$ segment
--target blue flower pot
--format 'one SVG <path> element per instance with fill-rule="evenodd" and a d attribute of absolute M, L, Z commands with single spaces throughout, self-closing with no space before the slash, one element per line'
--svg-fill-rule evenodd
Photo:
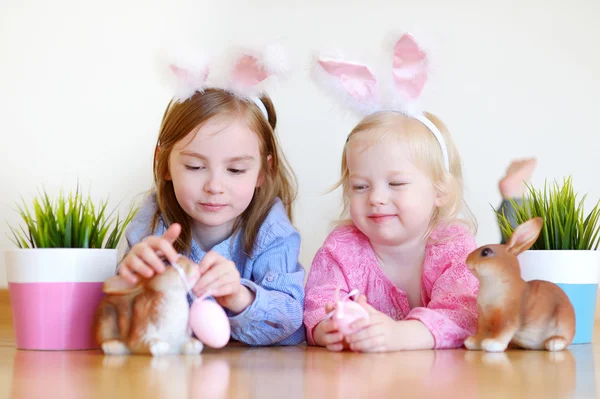
<path fill-rule="evenodd" d="M 597 294 L 598 294 L 598 284 L 565 284 L 557 283 L 558 286 L 563 289 L 569 298 L 575 310 L 576 318 L 576 333 L 572 344 L 580 344 L 591 343 L 592 339 L 595 319 Z"/>
<path fill-rule="evenodd" d="M 572 344 L 588 344 L 592 342 L 596 310 L 596 303 L 600 278 L 600 251 L 560 250 L 530 250 L 522 253 L 518 257 L 521 269 L 521 275 L 525 281 L 536 280 L 543 280 L 555 283 L 566 293 L 574 308 L 576 319 L 576 333 Z"/>

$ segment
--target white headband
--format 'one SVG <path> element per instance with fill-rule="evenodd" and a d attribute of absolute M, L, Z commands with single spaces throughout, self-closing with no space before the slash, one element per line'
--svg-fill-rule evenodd
<path fill-rule="evenodd" d="M 257 97 L 250 97 L 249 100 L 250 100 L 256 104 L 256 105 L 260 110 L 268 122 L 269 120 L 269 115 L 267 110 L 263 102 Z"/>
<path fill-rule="evenodd" d="M 445 140 L 442 134 L 439 130 L 424 114 L 420 113 L 421 114 L 410 115 L 415 119 L 419 121 L 427 127 L 435 137 L 439 143 L 443 158 L 445 168 L 449 173 L 450 169 L 449 158 L 448 154 L 447 147 Z"/>

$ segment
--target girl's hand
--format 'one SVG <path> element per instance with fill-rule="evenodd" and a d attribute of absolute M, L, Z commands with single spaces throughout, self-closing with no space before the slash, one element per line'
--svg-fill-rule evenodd
<path fill-rule="evenodd" d="M 255 293 L 240 283 L 240 274 L 235 265 L 232 261 L 225 258 L 214 251 L 209 251 L 199 264 L 200 277 L 193 289 L 194 295 L 201 296 L 206 293 L 214 297 L 218 304 L 236 313 L 241 313 L 254 301 Z"/>
<path fill-rule="evenodd" d="M 364 295 L 361 295 L 357 301 L 369 314 L 369 319 L 360 319 L 353 323 L 350 327 L 354 332 L 347 336 L 346 339 L 351 350 L 359 352 L 384 352 L 394 350 L 392 344 L 396 336 L 396 331 L 399 325 L 399 323 L 383 313 L 376 310 L 368 304 Z"/>
<path fill-rule="evenodd" d="M 142 276 L 149 279 L 157 273 L 163 273 L 165 269 L 164 263 L 161 257 L 165 257 L 169 263 L 174 263 L 178 260 L 179 256 L 172 245 L 177 239 L 181 231 L 181 225 L 173 223 L 162 236 L 149 236 L 145 238 L 140 242 L 134 245 L 120 263 L 118 272 L 120 276 L 133 284 L 138 283 L 138 276 Z"/>
<path fill-rule="evenodd" d="M 338 331 L 338 327 L 334 319 L 332 318 L 322 320 L 315 328 L 313 332 L 315 343 L 319 346 L 325 347 L 331 351 L 341 351 L 345 348 L 344 341 L 344 337 L 342 333 Z M 334 305 L 332 302 L 328 302 L 326 306 L 326 314 L 334 310 Z"/>

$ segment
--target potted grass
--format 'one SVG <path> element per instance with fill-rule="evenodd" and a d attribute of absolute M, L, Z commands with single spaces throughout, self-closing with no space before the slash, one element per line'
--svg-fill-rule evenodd
<path fill-rule="evenodd" d="M 103 295 L 102 284 L 106 279 L 115 274 L 118 252 L 117 246 L 126 226 L 135 214 L 135 210 L 132 206 L 124 219 L 113 213 L 107 214 L 107 200 L 102 200 L 96 205 L 89 196 L 85 198 L 78 190 L 66 196 L 61 192 L 53 201 L 45 191 L 33 199 L 29 207 L 24 201 L 17 207 L 22 224 L 18 227 L 9 226 L 12 240 L 18 248 L 5 251 L 7 277 L 17 348 L 33 350 L 81 350 L 98 348 L 91 330 L 93 323 L 94 313 Z"/>
<path fill-rule="evenodd" d="M 584 209 L 585 195 L 579 200 L 572 186 L 572 179 L 568 176 L 560 186 L 556 181 L 551 187 L 545 183 L 543 189 L 537 189 L 528 184 L 527 194 L 520 203 L 510 200 L 514 211 L 514 224 L 511 224 L 510 218 L 501 211 L 496 212 L 503 238 L 507 241 L 516 226 L 534 217 L 543 217 L 544 224 L 539 237 L 531 248 L 519 255 L 522 278 L 526 281 L 537 279 L 554 282 L 565 291 L 574 307 L 576 315 L 576 335 L 572 344 L 590 343 L 592 339 L 596 308 L 596 303 L 600 273 L 600 254 L 597 250 L 600 242 L 600 200 L 589 213 L 585 214 Z"/>

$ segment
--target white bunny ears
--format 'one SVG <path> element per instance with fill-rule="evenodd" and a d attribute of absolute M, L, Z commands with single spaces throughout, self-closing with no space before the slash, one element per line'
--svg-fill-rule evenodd
<path fill-rule="evenodd" d="M 266 91 L 267 80 L 271 77 L 282 77 L 287 71 L 287 58 L 280 47 L 273 45 L 260 50 L 242 49 L 233 50 L 229 56 L 221 57 L 219 66 L 215 61 L 204 58 L 163 57 L 162 63 L 165 77 L 172 91 L 174 100 L 182 102 L 188 99 L 198 92 L 202 93 L 207 88 L 218 88 L 229 92 L 242 99 L 254 102 L 268 121 L 268 113 L 266 108 L 259 97 Z"/>
<path fill-rule="evenodd" d="M 317 61 L 315 78 L 323 85 L 334 91 L 344 102 L 348 106 L 364 116 L 377 112 L 386 110 L 400 112 L 418 120 L 430 130 L 439 143 L 441 149 L 446 170 L 450 171 L 447 147 L 443 136 L 437 127 L 418 109 L 417 104 L 427 79 L 428 60 L 427 55 L 418 45 L 411 35 L 405 34 L 395 42 L 391 74 L 392 82 L 390 89 L 385 94 L 380 82 L 368 66 L 360 63 L 328 57 L 319 57 Z"/>

